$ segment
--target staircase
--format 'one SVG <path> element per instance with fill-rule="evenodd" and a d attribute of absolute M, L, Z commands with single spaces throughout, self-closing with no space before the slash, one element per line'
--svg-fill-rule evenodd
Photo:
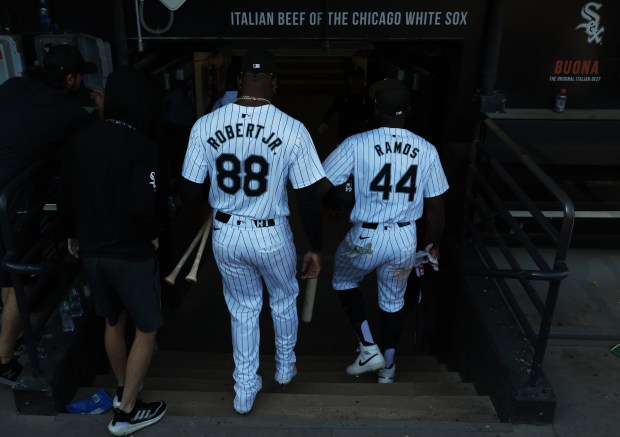
<path fill-rule="evenodd" d="M 358 377 L 349 377 L 344 370 L 353 357 L 346 355 L 329 356 L 298 356 L 298 374 L 289 385 L 281 386 L 274 382 L 275 363 L 273 357 L 262 356 L 259 371 L 263 378 L 263 387 L 248 418 L 252 418 L 254 422 L 264 420 L 372 421 L 377 419 L 395 421 L 422 421 L 499 423 L 490 398 L 477 395 L 473 385 L 462 382 L 458 374 L 449 371 L 432 356 L 397 357 L 397 382 L 393 384 L 377 384 L 375 374 L 365 374 Z M 152 362 L 141 396 L 146 400 L 164 399 L 168 405 L 167 416 L 207 416 L 223 418 L 241 418 L 232 407 L 234 395 L 232 374 L 233 366 L 232 354 L 190 352 L 158 351 Z M 74 399 L 85 399 L 99 387 L 105 387 L 113 394 L 116 382 L 112 374 L 97 377 L 92 387 L 81 387 Z"/>

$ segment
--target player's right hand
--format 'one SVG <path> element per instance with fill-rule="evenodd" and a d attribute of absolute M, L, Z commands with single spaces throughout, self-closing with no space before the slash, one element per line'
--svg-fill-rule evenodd
<path fill-rule="evenodd" d="M 74 256 L 76 258 L 78 258 L 79 244 L 79 240 L 76 238 L 68 238 L 67 243 L 68 250 L 70 254 Z"/>
<path fill-rule="evenodd" d="M 302 274 L 301 279 L 310 279 L 318 277 L 321 269 L 321 265 L 320 254 L 315 252 L 308 251 L 304 256 L 303 260 L 302 269 Z"/>

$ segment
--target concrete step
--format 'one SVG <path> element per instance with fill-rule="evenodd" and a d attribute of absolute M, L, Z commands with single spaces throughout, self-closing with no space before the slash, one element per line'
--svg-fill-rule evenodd
<path fill-rule="evenodd" d="M 463 383 L 457 372 L 449 372 L 432 357 L 418 356 L 399 356 L 396 384 L 376 384 L 376 374 L 369 373 L 354 377 L 348 376 L 343 369 L 351 362 L 351 354 L 326 356 L 298 356 L 297 366 L 299 373 L 289 385 L 281 386 L 274 382 L 275 365 L 273 356 L 261 355 L 259 372 L 263 377 L 263 386 L 250 417 L 263 420 L 314 420 L 320 418 L 327 420 L 411 420 L 480 422 L 494 423 L 498 421 L 493 405 L 489 398 L 476 395 L 473 385 Z M 169 404 L 168 414 L 175 416 L 207 416 L 236 417 L 232 404 L 234 394 L 232 373 L 234 366 L 231 354 L 188 352 L 158 351 L 149 370 L 141 396 L 145 400 L 163 399 Z M 113 395 L 116 381 L 112 374 L 97 377 L 93 385 L 106 388 Z M 95 390 L 92 386 L 78 389 L 75 399 L 84 399 Z"/>
<path fill-rule="evenodd" d="M 352 420 L 418 420 L 441 421 L 482 422 L 492 423 L 498 421 L 493 405 L 487 397 L 477 396 L 382 396 L 372 395 L 364 396 L 317 394 L 259 393 L 249 417 L 256 418 L 301 419 Z M 234 396 L 233 392 L 202 392 L 143 390 L 141 397 L 147 400 L 163 399 L 168 405 L 168 414 L 179 416 L 207 416 L 238 417 L 232 406 Z M 92 388 L 81 388 L 76 395 L 76 399 L 87 398 L 92 392 Z"/>
<path fill-rule="evenodd" d="M 263 382 L 263 393 L 329 394 L 340 395 L 353 395 L 360 396 L 367 395 L 400 396 L 406 395 L 411 396 L 433 395 L 454 396 L 472 396 L 477 394 L 473 385 L 459 382 L 403 382 L 392 384 L 362 384 L 315 382 L 301 382 L 296 379 L 286 386 L 279 385 L 272 379 L 265 378 Z M 209 379 L 153 377 L 147 377 L 144 383 L 144 389 L 151 390 L 199 391 L 208 392 L 220 392 L 233 391 L 234 382 L 232 378 L 215 380 Z M 116 379 L 111 375 L 103 375 L 96 378 L 92 386 L 106 388 L 112 396 L 116 387 Z"/>
<path fill-rule="evenodd" d="M 333 437 L 422 436 L 445 437 L 465 436 L 470 437 L 558 437 L 551 425 L 514 425 L 510 423 L 497 423 L 411 420 L 407 421 L 389 420 L 350 420 L 254 418 L 253 415 L 232 417 L 203 416 L 178 416 L 168 413 L 162 421 L 135 434 L 141 437 L 169 437 L 173 436 L 194 437 Z M 3 423 L 3 435 L 12 436 L 40 436 L 43 430 L 46 436 L 81 437 L 110 437 L 107 426 L 113 415 L 109 413 L 95 416 L 89 415 L 60 414 L 51 421 L 46 416 L 29 416 L 27 421 L 20 420 Z"/>
<path fill-rule="evenodd" d="M 190 369 L 195 368 L 219 370 L 224 369 L 234 369 L 234 361 L 231 353 L 208 353 L 184 352 L 158 351 L 153 358 L 152 367 L 166 367 L 178 369 Z M 345 355 L 318 356 L 312 355 L 298 355 L 296 365 L 299 370 L 312 371 L 342 371 L 355 360 L 356 356 L 352 353 Z M 398 371 L 422 371 L 443 372 L 448 370 L 446 366 L 438 363 L 434 356 L 397 356 L 396 360 Z M 260 369 L 275 371 L 275 360 L 273 355 L 260 355 Z"/>
<path fill-rule="evenodd" d="M 148 371 L 147 378 L 152 377 L 156 377 L 210 379 L 232 380 L 233 369 L 189 368 L 179 369 L 166 366 L 160 366 L 155 362 Z M 306 371 L 302 368 L 298 368 L 298 373 L 294 380 L 301 382 L 330 382 L 353 383 L 376 383 L 377 379 L 376 374 L 371 372 L 355 377 L 350 376 L 345 373 L 344 369 L 336 371 Z M 454 372 L 449 372 L 441 371 L 437 372 L 425 371 L 403 371 L 397 370 L 396 382 L 461 382 L 460 374 Z M 264 369 L 261 367 L 258 372 L 265 380 L 272 380 L 274 375 L 274 371 L 269 369 Z"/>

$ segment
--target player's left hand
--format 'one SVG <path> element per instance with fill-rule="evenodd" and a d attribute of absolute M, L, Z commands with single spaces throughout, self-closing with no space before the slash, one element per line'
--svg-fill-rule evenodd
<path fill-rule="evenodd" d="M 425 247 L 425 251 L 428 253 L 429 261 L 429 262 L 436 272 L 439 268 L 439 263 L 440 253 L 439 246 L 432 243 L 430 243 Z"/>
<path fill-rule="evenodd" d="M 302 274 L 301 279 L 310 279 L 318 277 L 321 269 L 321 264 L 320 255 L 315 252 L 308 251 L 304 256 L 303 260 L 302 269 Z"/>

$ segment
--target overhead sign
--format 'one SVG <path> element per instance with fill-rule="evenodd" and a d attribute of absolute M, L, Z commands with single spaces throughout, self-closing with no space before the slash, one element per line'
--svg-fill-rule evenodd
<path fill-rule="evenodd" d="M 175 13 L 175 21 L 171 30 L 162 36 L 180 38 L 207 38 L 228 39 L 251 38 L 299 38 L 310 39 L 323 38 L 338 39 L 451 37 L 462 38 L 473 32 L 478 33 L 484 26 L 484 2 L 473 0 L 466 1 L 446 0 L 439 2 L 427 0 L 378 2 L 373 0 L 327 2 L 320 0 L 311 0 L 300 2 L 284 2 L 280 0 L 266 0 L 259 3 L 245 0 L 232 0 L 215 5 L 211 2 L 197 1 L 188 2 Z M 149 3 L 144 3 L 145 15 L 149 15 Z M 169 3 L 174 0 L 161 0 Z M 148 31 L 143 35 L 148 38 Z M 157 11 L 150 10 L 155 15 Z"/>

